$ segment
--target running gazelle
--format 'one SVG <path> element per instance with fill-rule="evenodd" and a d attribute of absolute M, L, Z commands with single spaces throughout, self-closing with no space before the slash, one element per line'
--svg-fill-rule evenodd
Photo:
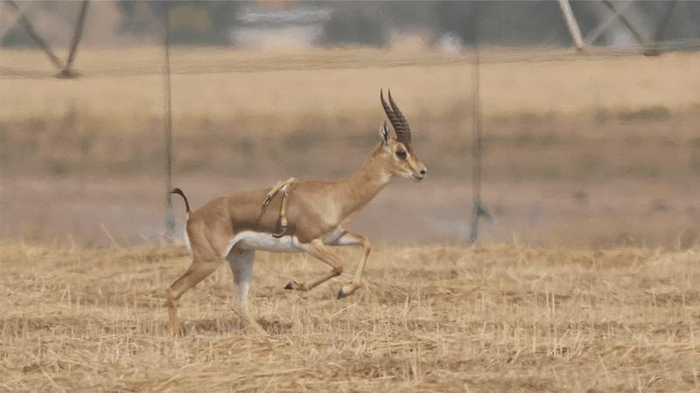
<path fill-rule="evenodd" d="M 336 181 L 295 181 L 287 185 L 283 191 L 289 196 L 285 203 L 288 222 L 282 237 L 275 236 L 279 231 L 282 197 L 276 197 L 261 207 L 270 189 L 247 191 L 216 198 L 194 212 L 190 211 L 187 199 L 181 189 L 172 190 L 184 198 L 187 210 L 186 239 L 192 258 L 191 266 L 167 289 L 167 303 L 171 327 L 175 334 L 180 333 L 180 322 L 177 315 L 178 301 L 184 293 L 216 270 L 226 258 L 233 273 L 233 290 L 231 307 L 244 323 L 264 334 L 264 330 L 249 316 L 247 298 L 251 282 L 255 251 L 286 252 L 305 252 L 332 267 L 329 272 L 309 283 L 290 281 L 284 289 L 308 291 L 343 272 L 343 264 L 330 246 L 361 246 L 363 252 L 353 280 L 339 290 L 338 299 L 350 295 L 362 285 L 362 276 L 370 250 L 370 243 L 364 236 L 346 231 L 341 226 L 374 198 L 396 175 L 419 182 L 427 175 L 426 167 L 418 158 L 412 145 L 410 127 L 389 92 L 389 105 L 380 90 L 381 104 L 395 131 L 395 136 L 391 136 L 386 120 L 379 128 L 380 142 L 364 165 L 349 177 Z"/>

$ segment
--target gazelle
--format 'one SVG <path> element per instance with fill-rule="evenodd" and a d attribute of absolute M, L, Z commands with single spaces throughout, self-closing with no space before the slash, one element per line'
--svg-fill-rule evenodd
<path fill-rule="evenodd" d="M 275 252 L 305 252 L 332 267 L 329 272 L 309 283 L 290 281 L 284 288 L 289 290 L 308 291 L 343 272 L 343 263 L 329 246 L 362 246 L 362 254 L 353 281 L 341 287 L 338 298 L 350 295 L 361 286 L 363 273 L 371 247 L 369 242 L 364 236 L 346 231 L 342 226 L 358 211 L 368 204 L 396 175 L 419 182 L 428 174 L 426 168 L 418 158 L 411 143 L 411 133 L 408 123 L 389 93 L 389 105 L 380 90 L 381 104 L 395 131 L 395 137 L 391 136 L 385 120 L 379 128 L 380 142 L 364 165 L 349 177 L 336 181 L 293 181 L 282 189 L 289 196 L 285 201 L 288 223 L 282 236 L 278 237 L 283 197 L 274 197 L 262 205 L 271 189 L 240 192 L 229 196 L 216 198 L 192 213 L 183 191 L 177 188 L 172 191 L 183 197 L 187 208 L 186 241 L 192 257 L 191 266 L 167 289 L 167 303 L 172 331 L 176 334 L 180 331 L 180 323 L 177 315 L 178 301 L 184 293 L 212 273 L 227 259 L 233 274 L 233 289 L 231 307 L 244 323 L 264 334 L 264 330 L 249 316 L 247 300 L 256 250 Z"/>

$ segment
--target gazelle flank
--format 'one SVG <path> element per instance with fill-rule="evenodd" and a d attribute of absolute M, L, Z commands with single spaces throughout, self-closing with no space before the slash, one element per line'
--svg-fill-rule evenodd
<path fill-rule="evenodd" d="M 295 181 L 288 185 L 286 207 L 288 223 L 284 236 L 276 237 L 280 224 L 281 197 L 274 197 L 266 206 L 261 205 L 270 189 L 238 192 L 232 195 L 215 198 L 192 213 L 184 193 L 177 188 L 172 191 L 182 196 L 185 201 L 188 217 L 186 227 L 188 243 L 192 258 L 191 265 L 167 290 L 167 303 L 172 332 L 180 333 L 180 323 L 177 313 L 179 300 L 184 293 L 215 271 L 226 259 L 233 273 L 233 289 L 231 307 L 245 324 L 264 334 L 264 330 L 249 316 L 247 297 L 251 282 L 255 251 L 284 252 L 305 252 L 330 266 L 329 272 L 308 283 L 291 281 L 284 288 L 289 290 L 308 291 L 343 272 L 343 264 L 332 247 L 337 246 L 361 246 L 362 252 L 353 280 L 339 290 L 338 299 L 350 295 L 362 285 L 362 277 L 371 248 L 370 243 L 364 236 L 346 231 L 341 226 L 367 204 L 397 175 L 418 182 L 426 177 L 427 169 L 417 156 L 411 141 L 410 126 L 389 93 L 389 104 L 380 91 L 381 104 L 396 133 L 391 135 L 387 123 L 383 122 L 379 129 L 379 143 L 363 166 L 349 177 L 335 181 Z"/>

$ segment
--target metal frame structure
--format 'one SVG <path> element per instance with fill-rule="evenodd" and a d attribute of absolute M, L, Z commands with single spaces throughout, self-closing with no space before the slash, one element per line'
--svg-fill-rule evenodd
<path fill-rule="evenodd" d="M 623 26 L 641 48 L 644 55 L 659 55 L 664 48 L 663 41 L 670 20 L 679 3 L 679 0 L 669 0 L 662 18 L 656 27 L 654 36 L 645 38 L 624 13 L 633 5 L 634 0 L 625 0 L 614 3 L 610 0 L 599 0 L 610 13 L 606 18 L 584 36 L 572 8 L 569 0 L 557 0 L 576 50 L 580 52 L 591 51 L 596 41 L 617 22 Z M 482 62 L 479 45 L 479 2 L 475 6 L 476 22 L 472 26 L 476 38 L 475 53 L 472 71 L 473 92 L 472 169 L 472 181 L 473 193 L 471 211 L 470 241 L 473 245 L 479 238 L 479 222 L 481 218 L 491 219 L 482 200 L 483 136 L 481 108 L 481 93 L 480 66 Z M 67 58 L 64 62 L 55 54 L 51 47 L 38 33 L 26 15 L 31 3 L 27 2 L 18 3 L 14 0 L 4 0 L 14 12 L 13 18 L 0 31 L 0 37 L 4 37 L 17 23 L 21 24 L 29 35 L 47 56 L 51 62 L 59 71 L 55 76 L 61 78 L 74 78 L 79 75 L 73 68 L 79 44 L 82 37 L 89 7 L 89 0 L 83 0 L 76 21 Z M 162 70 L 164 78 L 164 120 L 166 188 L 165 239 L 170 240 L 174 239 L 175 225 L 171 199 L 173 154 L 172 127 L 173 126 L 169 30 L 169 12 L 167 12 L 164 24 L 164 62 Z"/>
<path fill-rule="evenodd" d="M 611 13 L 606 19 L 588 33 L 584 38 L 581 33 L 578 22 L 571 8 L 570 0 L 557 0 L 562 11 L 568 29 L 576 50 L 581 51 L 585 51 L 590 50 L 596 40 L 604 33 L 612 27 L 616 21 L 622 24 L 641 48 L 644 55 L 651 56 L 659 55 L 662 52 L 659 46 L 659 42 L 663 41 L 668 23 L 679 0 L 668 0 L 666 11 L 654 34 L 653 41 L 644 37 L 629 19 L 624 14 L 634 2 L 634 0 L 626 0 L 621 6 L 617 6 L 610 0 L 600 0 Z"/>
<path fill-rule="evenodd" d="M 75 25 L 68 56 L 64 63 L 53 51 L 51 47 L 38 33 L 29 19 L 25 15 L 30 3 L 23 3 L 22 8 L 13 0 L 5 0 L 6 4 L 15 11 L 15 19 L 4 28 L 0 36 L 4 37 L 14 26 L 15 23 L 20 23 L 24 28 L 30 37 L 36 42 L 52 63 L 59 71 L 55 76 L 59 78 L 74 78 L 79 75 L 72 67 L 77 54 L 77 49 L 82 37 L 89 6 L 89 0 L 83 0 Z"/>

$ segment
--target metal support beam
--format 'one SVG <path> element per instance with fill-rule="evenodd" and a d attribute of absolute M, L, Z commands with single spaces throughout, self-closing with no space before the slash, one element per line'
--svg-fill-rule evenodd
<path fill-rule="evenodd" d="M 77 53 L 77 48 L 83 32 L 89 4 L 89 0 L 83 0 L 82 5 L 76 23 L 67 60 L 64 64 L 53 51 L 48 43 L 44 41 L 35 29 L 25 14 L 27 7 L 25 4 L 20 8 L 14 0 L 6 0 L 5 3 L 15 10 L 16 19 L 9 24 L 9 27 L 3 27 L 3 31 L 0 37 L 4 36 L 16 22 L 20 22 L 29 35 L 40 47 L 46 54 L 55 67 L 61 71 L 56 76 L 60 78 L 72 78 L 79 75 L 71 69 Z"/>
<path fill-rule="evenodd" d="M 81 39 L 85 24 L 86 17 L 89 4 L 89 0 L 83 0 L 81 8 L 76 23 L 68 57 L 65 65 L 58 76 L 64 78 L 71 78 L 79 75 L 74 71 L 71 68 L 76 56 L 78 45 Z"/>
<path fill-rule="evenodd" d="M 20 14 L 19 21 L 25 29 L 29 35 L 40 47 L 49 58 L 56 68 L 60 70 L 63 69 L 63 65 L 62 61 L 58 58 L 52 50 L 50 46 L 42 39 L 36 31 L 31 23 L 24 14 Z M 20 7 L 12 0 L 6 0 L 6 3 L 18 13 L 22 13 Z"/>
<path fill-rule="evenodd" d="M 653 53 L 647 51 L 648 43 L 640 33 L 636 29 L 626 17 L 618 11 L 613 3 L 609 0 L 602 0 L 603 4 L 607 6 L 616 16 L 617 18 L 630 32 L 635 41 L 643 48 L 646 55 L 653 54 Z"/>
<path fill-rule="evenodd" d="M 559 4 L 565 19 L 568 29 L 573 41 L 575 46 L 578 51 L 582 51 L 584 48 L 584 42 L 577 22 L 570 5 L 569 0 L 559 0 Z"/>
<path fill-rule="evenodd" d="M 22 2 L 22 4 L 18 11 L 17 9 L 14 14 L 8 22 L 3 24 L 3 25 L 0 29 L 0 41 L 10 32 L 19 21 L 22 16 L 26 13 L 32 3 L 30 2 Z"/>
<path fill-rule="evenodd" d="M 588 33 L 585 39 L 586 46 L 592 45 L 605 31 L 609 29 L 612 25 L 618 18 L 618 14 L 621 14 L 631 6 L 634 0 L 627 0 L 618 10 L 612 14 L 614 15 L 609 15 L 606 20 L 605 20 L 595 28 Z"/>

